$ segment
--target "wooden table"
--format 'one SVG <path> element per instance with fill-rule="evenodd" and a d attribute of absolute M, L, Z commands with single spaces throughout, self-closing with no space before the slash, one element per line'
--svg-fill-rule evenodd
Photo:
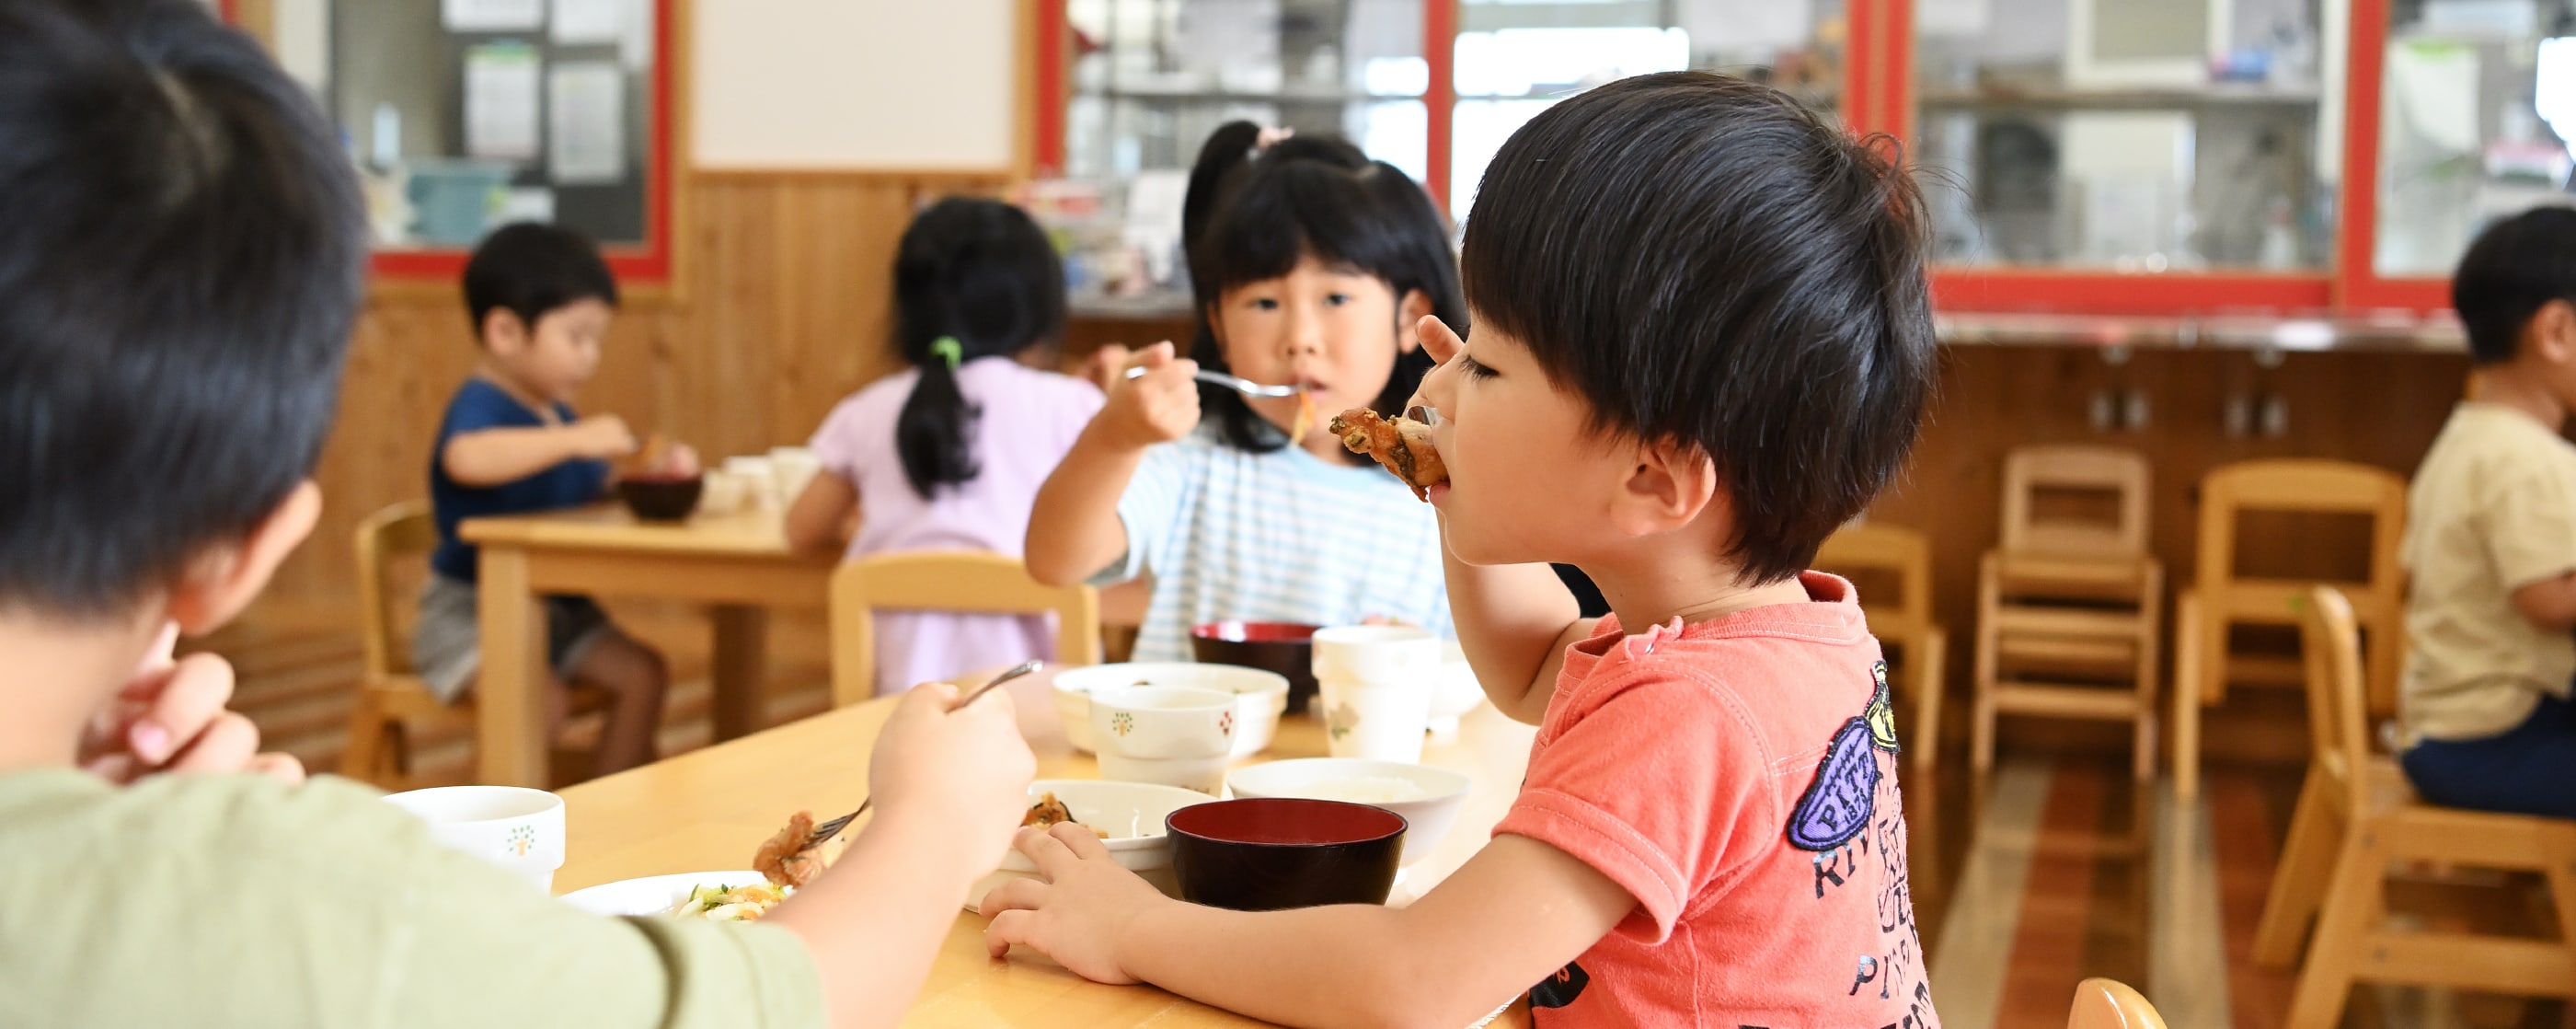
<path fill-rule="evenodd" d="M 775 606 L 819 608 L 827 604 L 829 577 L 839 555 L 790 552 L 777 512 L 754 511 L 666 524 L 640 523 L 622 509 L 598 508 L 577 511 L 472 519 L 461 524 L 461 537 L 480 548 L 478 591 L 481 669 L 476 686 L 478 782 L 499 785 L 546 786 L 548 745 L 542 689 L 549 676 L 540 595 L 570 593 L 656 598 L 710 604 L 714 624 L 712 724 L 719 741 L 741 736 L 755 728 L 765 659 L 766 609 Z"/>
<path fill-rule="evenodd" d="M 554 880 L 559 892 L 641 876 L 746 868 L 756 847 L 794 811 L 845 812 L 866 794 L 867 759 L 892 701 L 878 699 L 566 789 L 568 860 Z M 1017 951 L 1007 961 L 992 961 L 983 950 L 984 919 L 961 911 L 905 1024 L 920 1027 L 1156 1026 L 1160 1029 L 1255 1024 L 1151 987 L 1112 987 L 1086 982 L 1039 956 Z M 1428 857 L 1406 871 L 1393 902 L 1404 904 L 1453 871 L 1482 846 L 1518 791 L 1533 730 L 1510 722 L 1488 706 L 1468 716 L 1457 741 L 1426 747 L 1425 762 L 1467 773 L 1474 785 L 1456 826 Z M 1011 687 L 1044 778 L 1096 778 L 1094 759 L 1065 745 L 1041 675 Z M 1309 718 L 1286 720 L 1270 751 L 1252 761 L 1323 755 L 1323 727 Z M 1516 1014 L 1496 1024 L 1526 1025 Z"/>

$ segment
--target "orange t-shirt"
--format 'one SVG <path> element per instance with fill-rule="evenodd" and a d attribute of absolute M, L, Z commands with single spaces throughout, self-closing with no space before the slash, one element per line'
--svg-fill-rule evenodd
<path fill-rule="evenodd" d="M 1496 830 L 1548 842 L 1625 886 L 1639 904 L 1616 928 L 1530 996 L 1539 1026 L 1764 1027 L 1768 1029 L 1937 1029 L 1908 888 L 1906 842 L 1884 663 L 1846 580 L 1811 571 L 1800 579 L 1812 602 L 1755 608 L 1700 624 L 1675 623 L 1624 636 L 1614 617 L 1571 649 L 1536 740 L 1523 790 Z"/>

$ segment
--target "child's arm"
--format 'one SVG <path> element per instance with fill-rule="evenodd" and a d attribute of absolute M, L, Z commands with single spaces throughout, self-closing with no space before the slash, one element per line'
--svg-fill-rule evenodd
<path fill-rule="evenodd" d="M 911 1005 L 971 884 L 998 861 L 1023 815 L 1035 759 L 1018 733 L 1008 693 L 951 712 L 960 695 L 950 686 L 927 686 L 904 697 L 884 728 L 871 761 L 870 780 L 877 814 L 831 869 L 764 918 L 801 936 L 821 973 L 826 1004 L 836 1029 L 897 1025 Z"/>
<path fill-rule="evenodd" d="M 2576 569 L 2514 589 L 2510 597 L 2518 612 L 2531 623 L 2546 632 L 2561 633 L 2576 630 Z"/>
<path fill-rule="evenodd" d="M 1551 699 L 1566 647 L 1591 635 L 1599 621 L 1580 617 L 1579 604 L 1550 567 L 1544 564 L 1473 566 L 1443 550 L 1447 589 L 1459 642 L 1488 698 L 1506 715 L 1525 724 L 1539 724 Z"/>
<path fill-rule="evenodd" d="M 1237 912 L 1173 902 L 1108 859 L 1105 846 L 1078 825 L 1054 835 L 1024 831 L 1017 846 L 1035 860 L 1049 881 L 1021 880 L 996 891 L 983 905 L 994 918 L 986 940 L 997 957 L 1014 945 L 1033 946 L 1082 976 L 1105 982 L 1145 981 L 1200 1001 L 1272 1022 L 1318 1026 L 1425 1026 L 1470 1024 L 1559 970 L 1607 934 L 1637 905 L 1626 889 L 1583 862 L 1546 843 L 1516 835 L 1500 836 L 1427 896 L 1408 908 L 1342 906 L 1264 913 Z"/>
<path fill-rule="evenodd" d="M 835 472 L 826 470 L 813 476 L 805 488 L 789 507 L 785 517 L 785 536 L 791 548 L 799 550 L 837 550 L 846 544 L 853 516 L 859 509 L 859 497 L 855 486 Z"/>
<path fill-rule="evenodd" d="M 614 415 L 594 415 L 568 425 L 480 429 L 451 436 L 438 458 L 449 478 L 466 487 L 494 487 L 533 476 L 565 461 L 577 459 L 611 459 L 632 453 L 638 444 L 623 420 Z"/>
<path fill-rule="evenodd" d="M 1031 576 L 1053 587 L 1079 583 L 1103 569 L 1130 545 L 1117 507 L 1150 445 L 1184 437 L 1198 424 L 1199 410 L 1194 361 L 1176 358 L 1169 342 L 1140 350 L 1133 364 L 1150 370 L 1140 378 L 1119 380 L 1110 390 L 1101 412 L 1088 424 L 1037 494 L 1024 543 L 1024 559 Z"/>

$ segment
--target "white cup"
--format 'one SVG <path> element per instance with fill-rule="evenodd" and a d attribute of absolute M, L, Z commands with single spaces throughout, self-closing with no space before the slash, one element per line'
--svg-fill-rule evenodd
<path fill-rule="evenodd" d="M 740 512 L 751 502 L 754 483 L 746 477 L 725 469 L 714 469 L 704 473 L 702 494 L 698 509 L 699 514 L 724 515 Z"/>
<path fill-rule="evenodd" d="M 784 505 L 777 495 L 776 480 L 770 458 L 763 456 L 738 456 L 726 459 L 723 468 L 726 473 L 740 477 L 747 481 L 746 507 L 755 510 L 781 510 Z"/>
<path fill-rule="evenodd" d="M 820 459 L 809 449 L 801 447 L 777 447 L 769 452 L 770 469 L 774 479 L 782 507 L 793 504 L 813 478 L 821 472 Z"/>
<path fill-rule="evenodd" d="M 1421 679 L 1438 673 L 1442 658 L 1439 639 L 1430 631 L 1416 627 L 1362 625 L 1333 627 L 1319 630 L 1312 637 L 1311 671 L 1319 682 L 1330 679 L 1386 685 Z"/>
<path fill-rule="evenodd" d="M 1393 684 L 1366 683 L 1342 678 L 1319 680 L 1321 706 L 1328 736 L 1328 751 L 1331 757 L 1418 763 L 1421 759 L 1435 685 L 1432 675 L 1420 675 Z"/>
<path fill-rule="evenodd" d="M 1135 687 L 1096 691 L 1092 697 L 1091 721 L 1103 778 L 1176 786 L 1214 795 L 1220 791 L 1240 717 L 1238 700 L 1230 692 L 1186 687 Z"/>
<path fill-rule="evenodd" d="M 454 786 L 418 790 L 390 795 L 384 799 L 425 821 L 435 841 L 520 875 L 542 891 L 550 892 L 553 875 L 565 861 L 565 808 L 561 797 L 543 790 L 497 786 Z"/>

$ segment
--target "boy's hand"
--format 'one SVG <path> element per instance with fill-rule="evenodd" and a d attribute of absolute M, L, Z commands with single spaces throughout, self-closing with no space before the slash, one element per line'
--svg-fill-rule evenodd
<path fill-rule="evenodd" d="M 569 427 L 576 457 L 592 459 L 612 459 L 632 454 L 638 447 L 637 439 L 622 418 L 613 414 L 601 414 L 583 418 Z"/>
<path fill-rule="evenodd" d="M 1118 378 L 1111 384 L 1104 406 L 1095 423 L 1107 434 L 1106 439 L 1119 449 L 1138 450 L 1157 443 L 1180 439 L 1195 428 L 1201 416 L 1197 387 L 1192 377 L 1199 370 L 1196 361 L 1176 357 L 1172 343 L 1163 342 L 1136 352 L 1126 367 L 1147 369 L 1143 375 L 1135 379 Z"/>
<path fill-rule="evenodd" d="M 177 636 L 174 627 L 164 632 L 122 690 L 91 719 L 78 748 L 77 761 L 86 771 L 121 785 L 155 772 L 198 773 L 254 772 L 296 784 L 306 777 L 300 762 L 288 754 L 258 752 L 259 732 L 247 718 L 226 708 L 236 681 L 231 666 L 220 656 L 202 652 L 174 662 L 170 652 Z"/>
<path fill-rule="evenodd" d="M 921 820 L 962 841 L 975 866 L 967 874 L 982 874 L 1001 857 L 1028 806 L 1027 789 L 1035 774 L 1035 758 L 1018 731 L 1014 706 L 1008 691 L 998 690 L 961 710 L 951 710 L 961 698 L 955 686 L 929 683 L 906 693 L 882 730 L 871 761 L 870 782 L 879 820 Z"/>
<path fill-rule="evenodd" d="M 1084 978 L 1117 986 L 1139 981 L 1118 960 L 1116 944 L 1134 918 L 1170 899 L 1120 864 L 1086 826 L 1062 822 L 1048 830 L 1021 829 L 1013 846 L 1036 864 L 1045 881 L 1019 878 L 996 889 L 980 901 L 979 913 L 992 920 L 985 934 L 989 955 L 1000 959 L 1015 945 L 1031 947 Z"/>

